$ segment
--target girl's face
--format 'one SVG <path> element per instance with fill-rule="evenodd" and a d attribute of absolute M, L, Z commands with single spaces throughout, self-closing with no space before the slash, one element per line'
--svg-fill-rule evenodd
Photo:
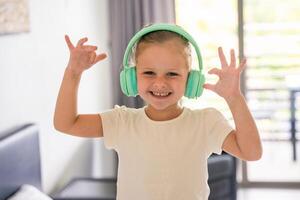
<path fill-rule="evenodd" d="M 162 43 L 151 43 L 149 44 L 143 43 L 139 45 L 139 51 L 136 60 L 137 73 L 138 93 L 148 104 L 156 110 L 162 111 L 167 109 L 178 108 L 178 102 L 184 94 L 189 69 L 187 56 L 185 52 L 185 47 L 179 42 L 173 39 Z"/>

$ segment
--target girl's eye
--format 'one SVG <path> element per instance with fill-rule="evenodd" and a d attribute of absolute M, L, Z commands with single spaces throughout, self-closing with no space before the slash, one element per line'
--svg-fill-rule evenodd
<path fill-rule="evenodd" d="M 172 72 L 168 72 L 167 75 L 173 77 L 174 76 L 178 76 L 178 73 Z"/>
<path fill-rule="evenodd" d="M 154 75 L 156 74 L 152 71 L 146 71 L 144 72 L 143 73 L 143 74 L 148 75 Z"/>

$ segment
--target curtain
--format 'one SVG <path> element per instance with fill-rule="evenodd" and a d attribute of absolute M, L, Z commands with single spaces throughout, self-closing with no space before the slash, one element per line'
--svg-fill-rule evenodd
<path fill-rule="evenodd" d="M 145 25 L 151 23 L 175 23 L 175 0 L 109 0 L 110 24 L 111 29 L 110 30 L 111 36 L 110 40 L 111 44 L 111 57 L 112 63 L 111 69 L 112 71 L 111 76 L 113 92 L 113 103 L 119 105 L 124 105 L 135 108 L 139 108 L 144 106 L 144 102 L 139 96 L 135 97 L 128 97 L 123 94 L 120 87 L 119 81 L 119 77 L 120 73 L 123 68 L 122 63 L 124 52 L 129 41 L 133 35 Z"/>

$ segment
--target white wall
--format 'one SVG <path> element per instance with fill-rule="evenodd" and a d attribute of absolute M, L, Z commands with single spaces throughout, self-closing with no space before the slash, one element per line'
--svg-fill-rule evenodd
<path fill-rule="evenodd" d="M 52 122 L 56 99 L 64 70 L 68 60 L 69 53 L 64 41 L 64 34 L 68 33 L 74 43 L 83 36 L 89 37 L 90 44 L 97 44 L 99 51 L 106 51 L 109 55 L 109 33 L 108 0 L 29 0 L 30 24 L 30 32 L 26 33 L 0 36 L 0 109 L 1 113 L 0 122 L 0 130 L 13 125 L 25 122 L 36 122 L 40 128 L 40 136 L 42 167 L 43 184 L 45 192 L 49 193 L 68 180 L 72 174 L 86 175 L 91 173 L 91 166 L 87 163 L 91 162 L 91 155 L 90 148 L 94 142 L 97 146 L 96 158 L 101 158 L 95 162 L 97 166 L 92 173 L 98 176 L 113 176 L 114 174 L 111 152 L 103 148 L 103 141 L 99 139 L 91 140 L 64 135 L 54 130 Z M 100 63 L 95 65 L 83 75 L 79 91 L 79 113 L 96 113 L 111 108 L 110 71 L 110 58 Z"/>

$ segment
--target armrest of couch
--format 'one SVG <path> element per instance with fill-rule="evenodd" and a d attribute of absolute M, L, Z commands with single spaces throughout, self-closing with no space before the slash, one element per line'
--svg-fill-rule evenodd
<path fill-rule="evenodd" d="M 69 183 L 61 190 L 57 193 L 56 193 L 51 197 L 55 200 L 72 200 L 70 199 L 77 200 L 115 200 L 116 196 L 116 184 L 117 180 L 115 179 L 103 178 L 81 178 L 77 177 L 79 178 L 75 178 Z"/>
<path fill-rule="evenodd" d="M 5 130 L 0 130 L 0 199 L 6 199 L 14 193 L 24 184 L 28 184 L 32 185 L 41 190 L 42 189 L 41 184 L 42 180 L 41 178 L 40 157 L 39 136 L 39 132 L 38 125 L 31 123 L 27 123 L 23 124 L 20 124 Z"/>

